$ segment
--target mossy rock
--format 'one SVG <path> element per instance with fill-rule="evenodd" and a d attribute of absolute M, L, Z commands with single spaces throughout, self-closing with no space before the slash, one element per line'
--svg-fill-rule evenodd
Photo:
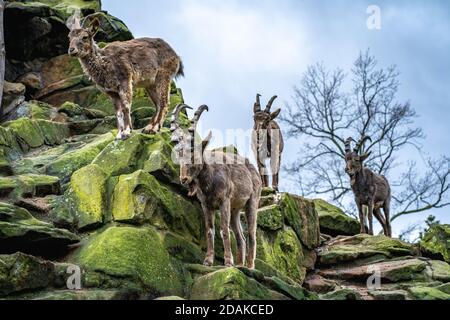
<path fill-rule="evenodd" d="M 304 288 L 298 285 L 290 285 L 285 282 L 277 277 L 266 277 L 263 282 L 271 289 L 281 293 L 286 296 L 292 299 L 297 300 L 318 300 L 319 298 L 317 294 L 310 292 Z"/>
<path fill-rule="evenodd" d="M 75 261 L 87 270 L 99 272 L 115 277 L 127 278 L 141 285 L 152 293 L 159 295 L 180 295 L 181 289 L 181 284 L 178 275 L 172 265 L 170 259 L 169 255 L 164 246 L 160 235 L 152 228 L 118 227 L 111 227 L 100 233 L 91 237 L 86 245 L 84 245 L 76 255 Z"/>
<path fill-rule="evenodd" d="M 268 230 L 275 231 L 283 228 L 284 225 L 283 220 L 283 216 L 279 206 L 277 205 L 272 205 L 259 209 L 257 215 L 258 220 L 257 222 L 259 227 Z"/>
<path fill-rule="evenodd" d="M 447 263 L 443 261 L 436 260 L 432 260 L 430 261 L 430 265 L 432 272 L 432 278 L 435 280 L 445 282 L 450 282 L 450 264 Z"/>
<path fill-rule="evenodd" d="M 38 125 L 33 121 L 29 119 L 25 118 L 21 118 L 4 124 L 5 127 L 10 128 L 18 140 L 23 149 L 27 150 L 29 148 L 37 148 L 45 144 L 45 138 Z"/>
<path fill-rule="evenodd" d="M 145 145 L 141 162 L 141 166 L 143 170 L 150 173 L 159 179 L 172 184 L 179 184 L 179 167 L 173 162 L 172 155 L 172 150 L 173 148 L 170 142 L 170 134 L 167 129 L 162 129 L 161 133 L 153 136 L 151 141 Z"/>
<path fill-rule="evenodd" d="M 388 258 L 400 256 L 409 256 L 417 254 L 415 248 L 411 245 L 400 240 L 382 236 L 372 236 L 364 234 L 354 236 L 342 239 L 327 246 L 320 252 L 319 257 L 321 263 L 326 265 L 353 261 L 379 255 L 382 255 Z"/>
<path fill-rule="evenodd" d="M 285 223 L 293 228 L 303 245 L 310 249 L 316 249 L 320 244 L 320 240 L 319 219 L 313 202 L 310 201 L 298 196 L 285 193 L 282 196 L 279 204 L 285 217 Z"/>
<path fill-rule="evenodd" d="M 406 291 L 402 290 L 385 291 L 381 290 L 372 290 L 374 291 L 369 291 L 369 294 L 376 300 L 386 300 L 390 301 L 397 300 L 407 300 L 408 294 Z"/>
<path fill-rule="evenodd" d="M 112 204 L 112 214 L 115 221 L 132 223 L 136 224 L 143 223 L 150 220 L 152 216 L 158 208 L 159 203 L 158 198 L 152 197 L 151 185 L 156 181 L 149 181 L 154 178 L 142 170 L 140 170 L 131 174 L 120 176 L 114 190 Z"/>
<path fill-rule="evenodd" d="M 297 283 L 302 284 L 306 274 L 306 269 L 303 265 L 304 257 L 301 244 L 296 234 L 293 229 L 288 227 L 284 230 L 279 231 L 274 234 L 266 234 L 260 230 L 257 231 L 257 257 L 261 260 L 274 268 L 282 274 L 295 280 Z"/>
<path fill-rule="evenodd" d="M 142 134 L 134 134 L 132 137 L 124 141 L 114 141 L 104 148 L 93 161 L 92 163 L 101 167 L 108 176 L 116 176 L 133 172 L 137 166 L 136 159 L 139 159 L 143 151 L 144 146 L 150 138 Z"/>
<path fill-rule="evenodd" d="M 431 258 L 443 260 L 450 263 L 450 225 L 442 225 L 438 224 L 433 226 L 427 230 L 420 242 L 420 249 L 424 255 Z"/>
<path fill-rule="evenodd" d="M 18 253 L 11 255 L 0 255 L 0 298 L 13 293 L 16 294 L 28 290 L 32 290 L 44 288 L 48 286 L 52 283 L 54 267 L 53 264 L 31 256 L 20 253 Z"/>
<path fill-rule="evenodd" d="M 320 225 L 320 229 L 321 233 L 327 234 L 332 236 L 347 235 L 355 235 L 359 233 L 360 229 L 360 225 L 358 221 L 345 214 L 341 209 L 321 199 L 315 199 L 314 204 L 319 216 Z"/>
<path fill-rule="evenodd" d="M 67 182 L 70 178 L 73 172 L 91 163 L 104 148 L 114 140 L 114 135 L 111 133 L 107 133 L 97 137 L 92 141 L 76 149 L 64 153 L 44 166 L 44 169 L 47 174 L 58 176 L 63 182 Z"/>
<path fill-rule="evenodd" d="M 0 203 L 0 240 L 2 244 L 0 249 L 0 253 L 9 253 L 19 251 L 30 253 L 38 253 L 42 256 L 47 255 L 54 255 L 63 252 L 67 250 L 67 246 L 79 242 L 79 237 L 67 230 L 55 228 L 50 224 L 36 219 L 25 209 L 6 203 Z"/>
<path fill-rule="evenodd" d="M 185 263 L 196 264 L 201 264 L 204 258 L 204 254 L 200 247 L 191 242 L 188 241 L 183 237 L 169 232 L 164 235 L 163 239 L 163 243 L 168 253 L 173 257 Z"/>
<path fill-rule="evenodd" d="M 91 290 L 45 290 L 37 293 L 27 294 L 19 296 L 15 296 L 14 299 L 21 300 L 34 300 L 41 301 L 39 300 L 54 301 L 98 301 L 121 300 L 135 300 L 140 297 L 135 293 L 128 292 L 125 290 L 111 290 L 93 289 Z"/>
<path fill-rule="evenodd" d="M 428 287 L 413 287 L 409 289 L 410 294 L 416 299 L 419 300 L 450 300 L 450 294 L 448 294 L 436 288 Z"/>
<path fill-rule="evenodd" d="M 321 295 L 320 296 L 321 299 L 326 300 L 363 300 L 361 294 L 356 291 L 357 290 L 349 289 L 338 289 L 338 290 L 328 293 Z"/>
<path fill-rule="evenodd" d="M 248 277 L 242 272 L 235 268 L 228 268 L 219 270 L 197 278 L 193 285 L 190 298 L 193 300 L 277 300 L 275 299 L 286 300 L 287 297 L 265 287 L 252 278 Z"/>
<path fill-rule="evenodd" d="M 84 167 L 74 173 L 72 176 L 70 184 L 70 189 L 67 195 L 73 204 L 73 210 L 78 222 L 78 228 L 81 229 L 92 228 L 102 224 L 107 213 L 106 190 L 107 174 L 97 165 L 93 164 Z"/>
<path fill-rule="evenodd" d="M 203 239 L 202 226 L 203 228 L 202 212 L 199 205 L 189 201 L 168 186 L 159 181 L 153 176 L 143 170 L 139 170 L 131 174 L 120 176 L 113 195 L 112 210 L 113 217 L 116 221 L 136 224 L 148 222 L 163 228 L 185 236 L 186 240 L 198 243 Z"/>

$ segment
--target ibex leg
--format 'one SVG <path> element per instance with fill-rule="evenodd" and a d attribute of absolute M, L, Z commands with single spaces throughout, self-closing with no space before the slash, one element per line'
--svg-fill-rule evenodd
<path fill-rule="evenodd" d="M 223 240 L 224 250 L 224 265 L 229 267 L 234 265 L 233 256 L 231 248 L 230 227 L 231 216 L 230 207 L 230 200 L 225 200 L 221 207 L 221 235 Z"/>
<path fill-rule="evenodd" d="M 231 217 L 231 227 L 235 236 L 237 245 L 237 266 L 244 266 L 245 262 L 246 247 L 246 243 L 242 228 L 241 221 L 240 216 L 241 218 L 240 211 L 241 210 L 236 210 L 232 212 Z"/>

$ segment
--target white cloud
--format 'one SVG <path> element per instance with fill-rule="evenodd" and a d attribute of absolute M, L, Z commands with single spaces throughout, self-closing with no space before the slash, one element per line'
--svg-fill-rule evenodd
<path fill-rule="evenodd" d="M 293 65 L 297 65 L 305 60 L 306 52 L 305 40 L 299 22 L 268 10 L 258 10 L 247 8 L 243 5 L 237 5 L 233 2 L 210 2 L 184 1 L 182 7 L 178 13 L 178 19 L 184 31 L 191 36 L 190 42 L 197 50 L 201 50 L 222 67 L 226 69 L 257 71 L 276 71 L 280 73 L 293 69 Z"/>

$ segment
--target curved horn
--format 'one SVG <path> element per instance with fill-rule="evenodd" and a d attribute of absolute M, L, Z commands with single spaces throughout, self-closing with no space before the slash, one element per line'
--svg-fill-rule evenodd
<path fill-rule="evenodd" d="M 261 105 L 260 101 L 261 95 L 259 94 L 257 94 L 256 99 L 256 101 L 254 105 L 254 113 L 260 112 L 261 110 Z"/>
<path fill-rule="evenodd" d="M 345 152 L 346 154 L 351 152 L 351 142 L 353 142 L 354 141 L 352 137 L 349 137 L 345 142 Z"/>
<path fill-rule="evenodd" d="M 191 121 L 191 127 L 189 128 L 189 132 L 191 132 L 193 134 L 195 134 L 197 124 L 201 116 L 204 111 L 209 111 L 209 107 L 207 105 L 203 105 L 199 107 L 195 113 L 193 118 Z"/>
<path fill-rule="evenodd" d="M 173 133 L 174 132 L 179 129 L 180 129 L 179 118 L 181 111 L 188 109 L 192 109 L 191 107 L 185 104 L 178 104 L 175 108 L 172 114 L 170 131 Z"/>
<path fill-rule="evenodd" d="M 358 142 L 355 147 L 354 149 L 354 153 L 355 151 L 358 155 L 360 153 L 361 149 L 367 141 L 373 142 L 372 141 L 371 137 L 367 136 L 363 136 Z"/>
<path fill-rule="evenodd" d="M 266 107 L 265 112 L 270 112 L 272 106 L 274 102 L 278 97 L 279 96 L 274 95 L 276 96 L 273 96 L 269 102 Z"/>

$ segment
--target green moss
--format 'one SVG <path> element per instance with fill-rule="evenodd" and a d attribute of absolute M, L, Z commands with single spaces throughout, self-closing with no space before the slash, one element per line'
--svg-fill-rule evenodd
<path fill-rule="evenodd" d="M 313 203 L 310 201 L 298 196 L 287 194 L 283 194 L 280 203 L 285 220 L 285 223 L 293 228 L 301 242 L 309 249 L 314 249 L 319 246 L 320 242 L 319 219 Z"/>
<path fill-rule="evenodd" d="M 227 268 L 199 277 L 194 284 L 191 293 L 191 299 L 196 300 L 262 300 L 283 299 L 287 299 L 286 297 L 268 289 L 253 279 L 245 276 L 245 274 L 235 268 Z"/>
<path fill-rule="evenodd" d="M 431 264 L 432 274 L 433 279 L 436 280 L 446 282 L 450 282 L 450 266 L 447 262 L 437 260 L 433 260 L 429 263 Z"/>
<path fill-rule="evenodd" d="M 132 172 L 136 167 L 136 161 L 140 156 L 143 150 L 144 145 L 148 140 L 148 138 L 141 134 L 136 134 L 124 141 L 113 141 L 94 159 L 93 163 L 98 165 L 110 176 L 114 176 Z"/>
<path fill-rule="evenodd" d="M 85 167 L 75 172 L 72 176 L 70 184 L 70 189 L 69 193 L 72 200 L 76 207 L 76 215 L 78 219 L 78 228 L 82 229 L 100 224 L 102 223 L 106 214 L 106 184 L 107 176 L 99 166 L 93 164 Z"/>
<path fill-rule="evenodd" d="M 321 264 L 332 264 L 366 258 L 377 255 L 383 255 L 387 257 L 406 256 L 410 256 L 415 254 L 415 250 L 413 246 L 397 239 L 395 239 L 383 236 L 372 236 L 365 234 L 361 234 L 346 239 L 336 244 L 330 246 L 325 250 L 319 254 Z"/>
<path fill-rule="evenodd" d="M 18 293 L 27 290 L 34 290 L 47 287 L 52 281 L 53 269 L 53 265 L 50 263 L 37 258 L 20 253 L 17 253 L 13 255 L 0 255 L 0 297 L 14 293 Z"/>
<path fill-rule="evenodd" d="M 185 235 L 186 239 L 198 242 L 203 238 L 202 227 L 203 223 L 202 212 L 199 206 L 194 204 L 187 200 L 182 196 L 174 192 L 168 187 L 161 183 L 153 176 L 141 170 L 132 174 L 121 177 L 114 193 L 113 215 L 116 220 L 133 220 L 141 222 L 151 217 L 152 223 L 166 228 L 179 234 Z"/>
<path fill-rule="evenodd" d="M 114 140 L 114 135 L 111 133 L 106 133 L 93 140 L 93 141 L 80 148 L 68 152 L 62 155 L 55 160 L 45 166 L 45 173 L 58 176 L 64 182 L 69 179 L 73 172 L 91 163 L 100 152 L 110 143 Z"/>
<path fill-rule="evenodd" d="M 184 237 L 171 233 L 165 233 L 163 242 L 165 247 L 168 253 L 173 257 L 185 263 L 198 264 L 202 263 L 204 255 L 201 249 L 196 245 L 188 241 Z"/>
<path fill-rule="evenodd" d="M 360 229 L 360 225 L 358 221 L 345 214 L 340 208 L 336 207 L 321 199 L 315 199 L 314 204 L 319 216 L 320 225 L 320 229 L 322 233 L 332 235 L 330 236 L 347 235 L 355 235 L 359 233 Z"/>
<path fill-rule="evenodd" d="M 283 226 L 283 216 L 280 209 L 278 205 L 273 205 L 271 206 L 265 207 L 258 210 L 258 220 L 257 222 L 259 227 L 269 230 L 275 231 L 281 229 Z"/>
<path fill-rule="evenodd" d="M 257 233 L 258 237 L 257 257 L 277 270 L 284 275 L 293 279 L 299 283 L 302 284 L 306 274 L 306 268 L 302 267 L 304 258 L 301 244 L 294 231 L 289 227 L 284 230 L 278 232 L 274 235 L 267 235 L 260 231 L 259 229 Z"/>
<path fill-rule="evenodd" d="M 181 290 L 181 285 L 177 275 L 171 264 L 169 256 L 162 243 L 161 237 L 151 228 L 112 227 L 99 234 L 92 237 L 87 244 L 76 254 L 76 260 L 85 268 L 89 270 L 101 272 L 112 276 L 121 277 L 128 277 L 134 279 L 153 292 L 161 294 L 178 295 Z"/>
<path fill-rule="evenodd" d="M 152 182 L 150 182 L 151 176 L 143 171 L 139 170 L 129 175 L 124 175 L 120 176 L 114 190 L 112 206 L 112 214 L 115 221 L 137 223 L 142 223 L 149 220 L 158 207 L 158 199 L 153 197 L 152 196 L 152 192 L 149 188 Z"/>
<path fill-rule="evenodd" d="M 421 300 L 450 300 L 450 294 L 448 294 L 436 288 L 426 287 L 413 287 L 409 289 L 410 294 L 416 299 Z"/>
<path fill-rule="evenodd" d="M 440 259 L 450 263 L 450 225 L 435 225 L 428 230 L 423 237 L 420 242 L 420 247 L 422 252 L 427 256 L 434 258 Z"/>
<path fill-rule="evenodd" d="M 20 119 L 16 120 L 3 124 L 7 127 L 10 128 L 21 144 L 26 146 L 30 148 L 37 148 L 45 144 L 45 139 L 39 127 L 36 123 L 29 119 L 25 118 Z"/>

